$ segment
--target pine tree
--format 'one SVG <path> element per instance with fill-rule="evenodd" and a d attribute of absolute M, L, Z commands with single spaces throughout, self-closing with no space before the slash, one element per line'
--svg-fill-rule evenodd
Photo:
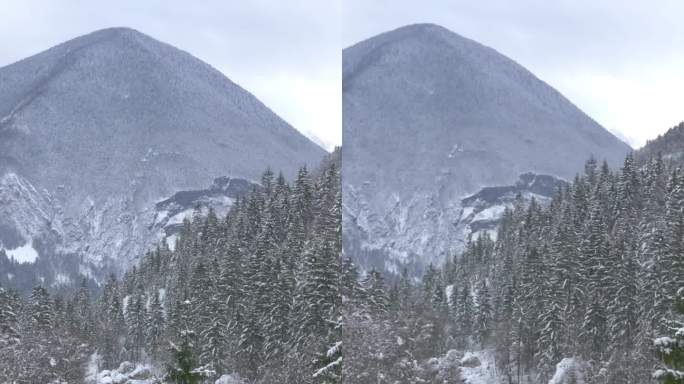
<path fill-rule="evenodd" d="M 207 327 L 203 331 L 201 338 L 203 342 L 201 349 L 200 361 L 206 366 L 220 374 L 225 372 L 225 367 L 226 335 L 227 324 L 223 323 L 223 318 L 221 314 L 221 308 L 217 293 L 212 295 L 208 308 L 208 312 L 209 322 Z"/>
<path fill-rule="evenodd" d="M 425 303 L 431 303 L 434 293 L 436 283 L 437 275 L 437 270 L 431 262 L 427 268 L 423 276 L 422 281 L 423 292 L 422 297 L 422 301 Z"/>
<path fill-rule="evenodd" d="M 317 335 L 324 338 L 329 331 L 330 325 L 336 321 L 340 297 L 337 283 L 339 270 L 338 256 L 330 243 L 326 242 L 319 242 L 306 252 L 303 268 L 306 278 L 301 284 L 296 293 L 296 299 L 298 303 L 296 316 L 299 329 L 295 338 L 295 342 L 302 342 L 306 335 Z"/>
<path fill-rule="evenodd" d="M 51 332 L 53 325 L 54 315 L 52 307 L 52 302 L 46 289 L 41 286 L 37 286 L 32 291 L 29 299 L 31 308 L 30 306 L 31 327 L 36 335 L 46 335 Z"/>
<path fill-rule="evenodd" d="M 145 325 L 145 333 L 148 347 L 153 356 L 157 355 L 160 349 L 162 343 L 165 327 L 165 322 L 164 311 L 161 302 L 159 293 L 157 292 L 152 295 L 152 299 L 150 303 Z"/>
<path fill-rule="evenodd" d="M 381 273 L 373 269 L 367 275 L 361 284 L 365 291 L 365 295 L 371 313 L 384 315 L 389 311 L 389 298 L 386 289 L 384 280 Z"/>
<path fill-rule="evenodd" d="M 342 342 L 338 341 L 326 348 L 324 352 L 316 359 L 315 366 L 315 370 L 312 376 L 315 384 L 335 384 L 342 383 L 342 363 L 343 359 L 342 354 Z"/>
<path fill-rule="evenodd" d="M 347 300 L 355 300 L 361 298 L 361 286 L 359 283 L 359 273 L 358 269 L 351 258 L 347 257 L 342 260 L 340 286 L 342 296 Z"/>
<path fill-rule="evenodd" d="M 314 174 L 302 169 L 292 189 L 281 174 L 275 180 L 271 171 L 265 172 L 261 185 L 237 200 L 225 218 L 219 218 L 211 208 L 197 207 L 190 220 L 183 220 L 174 251 L 164 243 L 141 256 L 140 261 L 123 276 L 120 284 L 114 276 L 107 278 L 101 293 L 92 290 L 90 280 L 83 282 L 72 296 L 51 298 L 45 288 L 37 287 L 26 301 L 10 291 L 0 290 L 0 377 L 15 377 L 21 382 L 79 382 L 85 360 L 96 348 L 103 359 L 99 368 L 114 369 L 125 359 L 132 361 L 163 361 L 169 364 L 168 380 L 181 383 L 199 382 L 216 373 L 235 371 L 255 382 L 329 383 L 341 380 L 342 293 L 366 298 L 354 266 L 350 263 L 346 282 L 341 277 L 341 194 L 338 163 L 333 161 Z M 387 289 L 379 273 L 370 284 L 374 310 L 389 306 Z M 171 355 L 161 350 L 166 341 L 176 343 Z M 391 325 L 394 315 L 383 309 L 386 322 Z M 403 305 L 415 296 L 409 291 Z M 413 289 L 407 280 L 406 290 Z"/>
<path fill-rule="evenodd" d="M 92 339 L 93 335 L 94 320 L 92 314 L 90 305 L 90 293 L 87 284 L 87 280 L 83 278 L 76 296 L 77 320 L 81 335 L 80 335 L 83 339 L 88 340 Z"/>
<path fill-rule="evenodd" d="M 19 334 L 17 330 L 17 314 L 18 304 L 12 295 L 0 286 L 0 348 L 7 345 L 17 343 L 19 340 Z"/>
<path fill-rule="evenodd" d="M 493 324 L 493 316 L 491 304 L 491 299 L 488 287 L 484 279 L 481 283 L 478 293 L 477 308 L 477 332 L 479 341 L 483 345 L 487 343 L 491 335 Z"/>
<path fill-rule="evenodd" d="M 193 336 L 191 332 L 188 332 L 183 334 L 183 342 L 178 346 L 172 344 L 172 352 L 174 356 L 174 364 L 167 366 L 167 379 L 176 384 L 195 384 L 200 383 L 204 380 L 206 376 L 202 371 L 198 369 L 196 362 L 193 356 L 193 347 L 191 341 Z"/>
<path fill-rule="evenodd" d="M 129 297 L 128 304 L 126 308 L 126 321 L 128 329 L 127 347 L 130 358 L 135 361 L 139 360 L 141 357 L 141 350 L 146 339 L 145 334 L 147 314 L 146 309 L 146 304 L 147 300 L 144 293 L 144 289 L 141 284 L 136 290 L 135 294 Z"/>
<path fill-rule="evenodd" d="M 674 337 L 670 337 L 666 336 L 655 339 L 654 344 L 662 360 L 664 367 L 657 370 L 653 375 L 654 378 L 666 384 L 680 384 L 684 383 L 684 288 L 680 288 L 678 292 L 679 299 L 677 300 L 676 309 L 679 318 L 671 321 L 668 327 L 674 331 Z"/>
<path fill-rule="evenodd" d="M 270 305 L 270 310 L 266 313 L 265 336 L 264 346 L 266 358 L 279 355 L 287 349 L 287 344 L 292 336 L 290 329 L 291 314 L 292 310 L 293 278 L 291 271 L 287 265 L 277 260 L 273 269 L 277 274 L 271 284 L 274 286 L 268 298 Z"/>
<path fill-rule="evenodd" d="M 684 279 L 684 239 L 684 176 L 676 172 L 671 177 L 668 196 L 667 197 L 665 217 L 666 228 L 665 241 L 665 247 L 661 254 L 660 274 L 662 299 L 659 306 L 662 306 L 661 313 L 665 311 L 665 307 L 671 308 L 675 305 L 676 293 L 679 286 Z"/>
<path fill-rule="evenodd" d="M 469 337 L 472 333 L 473 319 L 473 313 L 474 305 L 470 285 L 467 279 L 465 279 L 460 290 L 459 306 L 456 313 L 457 321 L 457 325 L 459 328 L 460 340 L 460 344 L 465 347 L 468 346 L 468 341 Z"/>

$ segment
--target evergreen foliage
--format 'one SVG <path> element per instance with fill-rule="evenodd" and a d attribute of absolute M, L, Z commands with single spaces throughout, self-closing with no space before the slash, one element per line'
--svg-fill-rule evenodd
<path fill-rule="evenodd" d="M 660 156 L 639 163 L 629 154 L 620 170 L 615 172 L 591 159 L 587 162 L 584 173 L 559 191 L 549 202 L 521 196 L 504 212 L 495 239 L 485 232 L 468 240 L 464 252 L 445 262 L 440 269 L 430 264 L 419 284 L 399 277 L 397 284 L 387 284 L 384 291 L 399 304 L 386 306 L 371 298 L 380 296 L 368 282 L 382 279 L 372 270 L 357 288 L 349 281 L 344 291 L 345 351 L 355 351 L 345 359 L 344 376 L 357 383 L 394 382 L 425 382 L 429 376 L 425 372 L 431 360 L 452 350 L 488 349 L 494 352 L 498 376 L 508 383 L 548 383 L 562 358 L 572 358 L 585 362 L 584 380 L 588 383 L 644 383 L 652 380 L 651 373 L 660 355 L 665 363 L 657 377 L 676 377 L 681 369 L 681 339 L 657 336 L 678 333 L 672 313 L 677 291 L 684 279 L 684 176 L 675 163 L 664 162 Z M 355 271 L 353 265 L 345 264 L 345 270 Z M 654 352 L 654 338 L 661 353 Z"/>
<path fill-rule="evenodd" d="M 679 296 L 676 307 L 676 312 L 677 318 L 672 320 L 669 325 L 673 333 L 673 337 L 666 336 L 655 339 L 654 343 L 657 351 L 664 365 L 664 367 L 657 370 L 652 376 L 665 384 L 680 384 L 684 383 L 684 288 L 680 288 L 677 295 Z"/>
<path fill-rule="evenodd" d="M 27 299 L 0 288 L 0 382 L 12 379 L 19 383 L 82 382 L 86 357 L 95 352 L 102 356 L 100 369 L 115 369 L 124 360 L 168 367 L 169 379 L 177 383 L 208 382 L 223 374 L 236 373 L 254 383 L 339 383 L 341 378 L 341 337 L 340 295 L 341 215 L 339 161 L 337 153 L 314 172 L 302 167 L 292 186 L 268 169 L 264 172 L 260 187 L 237 200 L 225 217 L 218 217 L 213 210 L 198 210 L 182 224 L 175 246 L 171 248 L 164 242 L 149 252 L 119 280 L 114 275 L 107 279 L 100 290 L 93 290 L 84 283 L 65 299 L 49 293 L 46 287 L 37 286 Z"/>

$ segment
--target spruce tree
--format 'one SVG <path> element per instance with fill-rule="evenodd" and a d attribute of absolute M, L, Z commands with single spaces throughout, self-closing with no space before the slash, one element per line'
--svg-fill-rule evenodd
<path fill-rule="evenodd" d="M 677 318 L 669 322 L 668 327 L 672 330 L 673 336 L 666 336 L 655 339 L 654 343 L 664 366 L 652 374 L 654 378 L 666 384 L 680 384 L 684 383 L 684 288 L 680 288 L 678 292 L 678 299 L 676 302 L 676 308 Z"/>
<path fill-rule="evenodd" d="M 491 305 L 491 297 L 489 293 L 489 289 L 486 282 L 483 279 L 478 290 L 477 309 L 477 332 L 479 341 L 483 345 L 487 343 L 491 335 L 493 324 L 493 311 Z"/>
<path fill-rule="evenodd" d="M 159 292 L 152 293 L 152 299 L 150 303 L 145 324 L 145 334 L 147 342 L 147 346 L 152 355 L 156 356 L 161 347 L 164 334 L 165 324 L 164 311 L 161 302 Z"/>
<path fill-rule="evenodd" d="M 197 364 L 193 355 L 193 346 L 191 340 L 194 336 L 191 332 L 187 331 L 182 334 L 183 340 L 179 346 L 172 344 L 171 348 L 174 360 L 173 363 L 168 365 L 166 379 L 176 384 L 197 384 L 202 382 L 206 376 L 202 371 L 198 369 Z"/>

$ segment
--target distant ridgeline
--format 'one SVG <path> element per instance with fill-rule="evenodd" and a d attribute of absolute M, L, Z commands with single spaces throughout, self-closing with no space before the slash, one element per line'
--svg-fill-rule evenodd
<path fill-rule="evenodd" d="M 655 139 L 649 140 L 646 146 L 645 146 L 636 153 L 638 162 L 643 163 L 651 158 L 656 157 L 660 154 L 665 161 L 681 165 L 684 165 L 684 121 L 676 126 L 670 129 L 664 134 L 660 135 Z"/>
<path fill-rule="evenodd" d="M 101 358 L 101 369 L 115 369 L 122 361 L 147 362 L 170 372 L 179 370 L 178 351 L 191 355 L 194 371 L 209 377 L 235 372 L 255 383 L 315 383 L 339 380 L 341 367 L 340 288 L 340 195 L 339 150 L 312 175 L 303 167 L 293 184 L 286 183 L 284 177 L 265 172 L 258 187 L 254 185 L 247 195 L 237 200 L 226 216 L 219 217 L 213 209 L 182 221 L 173 251 L 163 242 L 120 280 L 113 276 L 108 279 L 101 294 L 94 294 L 85 286 L 69 297 L 51 295 L 44 287 L 35 287 L 28 299 L 6 290 L 0 291 L 0 380 L 10 377 L 23 382 L 82 381 L 84 361 L 96 350 Z M 175 196 L 173 200 L 180 204 L 183 196 Z M 169 351 L 170 341 L 178 347 Z"/>
<path fill-rule="evenodd" d="M 475 351 L 486 360 L 476 364 L 489 364 L 488 382 L 515 383 L 527 382 L 547 383 L 554 375 L 588 383 L 649 383 L 655 367 L 661 365 L 654 350 L 654 338 L 666 349 L 663 343 L 676 327 L 675 301 L 678 289 L 684 292 L 684 170 L 657 157 L 644 160 L 644 166 L 638 166 L 633 155 L 628 155 L 620 171 L 611 171 L 606 164 L 599 167 L 594 159 L 587 162 L 584 172 L 571 183 L 562 187 L 547 205 L 521 199 L 505 210 L 494 241 L 487 233 L 468 242 L 465 251 L 439 268 L 430 265 L 418 285 L 406 272 L 395 284 L 387 284 L 380 273 L 372 270 L 361 282 L 355 267 L 349 259 L 343 263 L 345 335 L 345 379 L 355 383 L 366 383 L 365 377 L 383 377 L 388 382 L 418 382 L 447 383 L 445 377 L 465 377 L 472 369 L 472 361 L 460 360 L 463 351 Z M 372 357 L 386 356 L 381 365 L 375 364 Z M 417 363 L 406 364 L 406 355 Z"/>

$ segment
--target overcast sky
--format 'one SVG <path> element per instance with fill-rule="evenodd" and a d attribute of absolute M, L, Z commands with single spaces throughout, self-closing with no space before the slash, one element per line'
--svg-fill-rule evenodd
<path fill-rule="evenodd" d="M 598 122 L 636 147 L 684 119 L 684 21 L 684 0 L 643 1 L 639 0 L 606 1 L 586 0 L 491 0 L 481 1 L 459 0 L 254 0 L 246 1 L 206 0 L 197 5 L 187 1 L 137 0 L 99 1 L 0 0 L 0 67 L 76 36 L 110 26 L 129 26 L 185 50 L 214 66 L 255 95 L 300 131 L 319 138 L 328 148 L 341 143 L 341 86 L 340 49 L 378 33 L 416 22 L 433 22 L 492 47 L 518 62 L 560 91 Z"/>
<path fill-rule="evenodd" d="M 634 147 L 642 146 L 645 142 L 684 120 L 684 0 L 610 0 L 485 0 L 481 1 L 461 0 L 344 0 L 343 15 L 343 43 L 347 46 L 376 34 L 408 24 L 423 22 L 435 23 L 493 48 L 516 61 L 561 92 L 586 113 Z"/>
<path fill-rule="evenodd" d="M 230 0 L 206 0 L 199 2 L 168 0 L 119 0 L 115 1 L 41 0 L 0 0 L 0 67 L 39 52 L 64 41 L 99 29 L 116 26 L 130 27 L 189 52 L 223 72 L 226 76 L 249 91 L 296 128 L 308 135 L 318 137 L 328 149 L 341 143 L 341 0 L 291 0 L 287 1 L 271 0 L 234 1 Z"/>

